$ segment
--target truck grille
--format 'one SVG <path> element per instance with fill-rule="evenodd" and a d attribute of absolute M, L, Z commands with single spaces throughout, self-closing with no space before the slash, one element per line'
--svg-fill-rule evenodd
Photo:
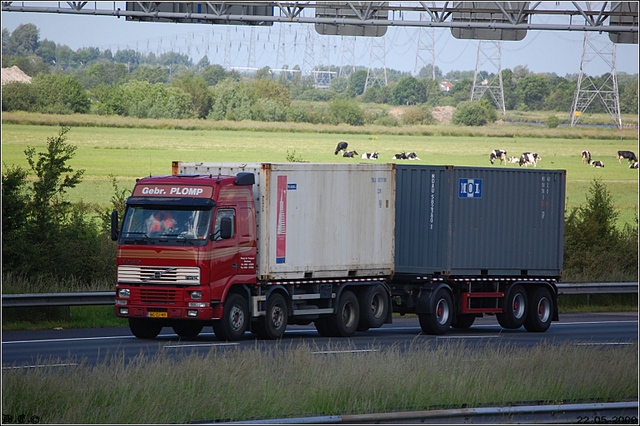
<path fill-rule="evenodd" d="M 152 266 L 140 266 L 118 265 L 117 279 L 118 283 L 170 284 L 195 285 L 200 285 L 200 269 L 196 267 L 174 267 Z"/>
<path fill-rule="evenodd" d="M 154 289 L 138 289 L 139 293 L 140 299 L 142 303 L 151 304 L 173 304 L 177 301 L 178 295 L 176 290 Z"/>

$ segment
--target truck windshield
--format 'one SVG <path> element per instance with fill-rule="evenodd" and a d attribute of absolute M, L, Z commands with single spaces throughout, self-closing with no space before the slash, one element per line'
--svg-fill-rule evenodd
<path fill-rule="evenodd" d="M 181 240 L 206 240 L 211 229 L 212 217 L 212 208 L 200 209 L 178 209 L 174 207 L 162 206 L 129 206 L 125 214 L 122 231 L 122 238 L 128 238 L 143 239 L 150 243 L 159 238 Z"/>

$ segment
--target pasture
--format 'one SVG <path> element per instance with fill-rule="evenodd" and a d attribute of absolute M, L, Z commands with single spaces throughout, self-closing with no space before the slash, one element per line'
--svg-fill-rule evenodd
<path fill-rule="evenodd" d="M 494 148 L 507 150 L 507 157 L 518 157 L 524 152 L 537 152 L 542 158 L 538 168 L 567 170 L 567 211 L 585 203 L 585 197 L 594 178 L 601 179 L 606 185 L 620 211 L 619 226 L 634 220 L 638 204 L 638 170 L 632 170 L 624 160 L 620 165 L 616 159 L 618 149 L 638 152 L 637 139 L 617 138 L 619 130 L 611 129 L 607 139 L 592 138 L 580 139 L 578 134 L 570 138 L 528 135 L 489 136 L 446 136 L 411 134 L 397 134 L 333 131 L 325 133 L 242 129 L 230 130 L 201 129 L 189 130 L 107 127 L 73 127 L 68 134 L 68 142 L 78 147 L 75 158 L 69 163 L 75 170 L 85 169 L 84 181 L 68 194 L 71 201 L 81 200 L 97 205 L 108 206 L 113 192 L 108 176 L 115 175 L 120 188 L 132 189 L 135 179 L 150 175 L 171 174 L 171 161 L 287 162 L 287 155 L 293 154 L 302 161 L 328 163 L 379 162 L 409 163 L 405 160 L 391 160 L 395 153 L 416 151 L 421 160 L 410 163 L 421 164 L 519 168 L 519 164 L 490 165 L 489 154 Z M 3 171 L 8 164 L 28 167 L 24 153 L 26 146 L 35 147 L 37 152 L 43 151 L 48 137 L 56 136 L 60 127 L 16 124 L 2 124 L 2 151 Z M 348 151 L 355 150 L 360 153 L 379 151 L 378 161 L 346 158 L 333 154 L 339 141 L 349 142 Z M 590 150 L 593 159 L 602 161 L 606 167 L 597 169 L 582 163 L 581 151 Z"/>

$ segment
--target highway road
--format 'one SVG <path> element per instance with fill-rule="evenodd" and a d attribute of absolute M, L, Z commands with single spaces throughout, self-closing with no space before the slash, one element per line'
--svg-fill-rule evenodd
<path fill-rule="evenodd" d="M 339 350 L 356 351 L 367 351 L 395 345 L 401 349 L 408 348 L 412 342 L 421 343 L 428 341 L 436 344 L 457 341 L 470 345 L 503 344 L 530 347 L 543 343 L 567 343 L 575 345 L 632 345 L 638 343 L 638 312 L 633 312 L 612 313 L 564 314 L 559 322 L 554 322 L 546 333 L 531 333 L 522 328 L 515 330 L 503 330 L 493 317 L 479 318 L 469 330 L 452 329 L 444 336 L 430 336 L 423 333 L 416 318 L 394 318 L 393 324 L 385 325 L 381 328 L 358 333 L 350 339 L 332 339 L 320 337 L 314 326 L 289 326 L 282 342 L 257 340 L 263 345 L 308 343 L 321 352 L 335 351 L 338 343 Z M 165 328 L 157 338 L 148 340 L 135 338 L 127 328 L 80 329 L 9 332 L 2 332 L 2 368 L 29 368 L 38 365 L 65 364 L 80 362 L 85 357 L 90 364 L 116 353 L 129 359 L 141 353 L 152 355 L 159 351 L 168 351 L 176 354 L 193 351 L 204 354 L 214 347 L 220 349 L 256 346 L 256 337 L 248 332 L 240 342 L 225 342 L 217 339 L 210 327 L 206 327 L 198 337 L 189 339 L 179 338 L 171 328 Z"/>

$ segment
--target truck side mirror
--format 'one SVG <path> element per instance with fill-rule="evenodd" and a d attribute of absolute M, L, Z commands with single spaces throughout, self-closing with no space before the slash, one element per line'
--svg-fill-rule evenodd
<path fill-rule="evenodd" d="M 231 218 L 227 217 L 225 217 L 221 219 L 220 226 L 220 238 L 223 239 L 230 239 L 232 235 L 232 222 Z"/>
<path fill-rule="evenodd" d="M 113 241 L 117 241 L 119 235 L 118 226 L 118 214 L 117 210 L 113 210 L 111 214 L 111 238 Z"/>

